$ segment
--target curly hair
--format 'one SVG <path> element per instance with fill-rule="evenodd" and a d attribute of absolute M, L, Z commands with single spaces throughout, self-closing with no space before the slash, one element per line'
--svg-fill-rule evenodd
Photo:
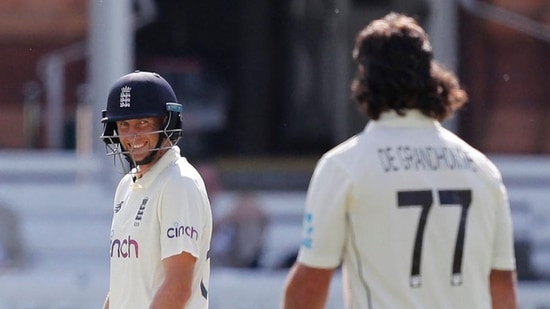
<path fill-rule="evenodd" d="M 433 52 L 428 36 L 415 19 L 404 15 L 392 12 L 381 19 L 375 20 L 357 34 L 353 57 L 359 68 L 358 73 L 351 86 L 352 96 L 369 118 L 377 120 L 382 112 L 394 110 L 401 116 L 409 109 L 418 109 L 424 114 L 440 121 L 451 116 L 453 112 L 464 105 L 467 100 L 467 94 L 460 86 L 456 75 L 433 60 Z"/>

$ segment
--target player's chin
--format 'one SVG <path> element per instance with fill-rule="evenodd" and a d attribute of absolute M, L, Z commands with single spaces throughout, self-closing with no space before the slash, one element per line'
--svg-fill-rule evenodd
<path fill-rule="evenodd" d="M 131 152 L 130 155 L 133 160 L 137 162 L 141 161 L 147 158 L 151 151 L 147 150 L 135 150 Z"/>

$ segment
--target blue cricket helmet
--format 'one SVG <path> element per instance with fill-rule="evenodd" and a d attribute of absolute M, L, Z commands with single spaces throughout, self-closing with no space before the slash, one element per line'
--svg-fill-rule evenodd
<path fill-rule="evenodd" d="M 115 144 L 119 143 L 116 126 L 116 121 L 152 117 L 166 117 L 166 121 L 163 129 L 165 136 L 175 143 L 181 137 L 182 125 L 182 105 L 178 103 L 175 93 L 169 83 L 157 73 L 139 71 L 134 72 L 123 76 L 116 81 L 109 92 L 106 109 L 102 111 L 102 117 L 101 122 L 105 125 L 101 138 L 106 144 Z"/>

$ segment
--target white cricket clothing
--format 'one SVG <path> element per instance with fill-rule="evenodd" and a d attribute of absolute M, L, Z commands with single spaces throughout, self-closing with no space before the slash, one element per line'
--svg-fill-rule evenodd
<path fill-rule="evenodd" d="M 109 300 L 111 309 L 131 309 L 149 308 L 155 294 L 164 279 L 162 260 L 186 251 L 197 258 L 193 275 L 192 294 L 185 308 L 199 309 L 208 307 L 207 293 L 210 273 L 210 261 L 208 255 L 212 229 L 212 215 L 204 183 L 197 171 L 189 164 L 187 160 L 179 155 L 179 147 L 173 146 L 142 177 L 134 182 L 131 174 L 127 174 L 120 182 L 115 193 L 113 218 L 111 232 L 111 266 Z"/>
<path fill-rule="evenodd" d="M 302 245 L 297 260 L 307 266 L 321 268 L 335 268 L 343 262 L 343 273 L 347 308 L 359 309 L 406 308 L 438 309 L 443 308 L 491 308 L 489 277 L 491 269 L 515 270 L 515 262 L 511 218 L 507 194 L 498 170 L 485 156 L 432 119 L 415 110 L 411 110 L 402 118 L 394 112 L 384 113 L 379 120 L 369 122 L 364 131 L 339 145 L 324 155 L 316 166 L 307 194 Z"/>

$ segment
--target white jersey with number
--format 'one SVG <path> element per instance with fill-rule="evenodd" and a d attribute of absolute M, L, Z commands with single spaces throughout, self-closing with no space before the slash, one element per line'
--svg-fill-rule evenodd
<path fill-rule="evenodd" d="M 319 161 L 312 178 L 307 196 L 303 239 L 298 259 L 302 264 L 320 268 L 334 268 L 343 263 L 345 289 L 347 308 L 359 309 L 406 308 L 491 308 L 489 277 L 490 269 L 515 270 L 511 217 L 507 195 L 498 170 L 486 157 L 432 119 L 413 109 L 403 118 L 392 112 L 384 113 L 378 121 L 370 121 L 363 132 L 331 150 Z"/>
<path fill-rule="evenodd" d="M 114 198 L 114 210 L 111 233 L 111 267 L 109 299 L 111 309 L 148 309 L 155 294 L 164 279 L 162 260 L 171 256 L 186 252 L 197 258 L 193 275 L 192 295 L 185 308 L 208 308 L 207 292 L 210 272 L 210 262 L 207 255 L 211 238 L 212 222 L 210 206 L 203 181 L 196 170 L 185 159 L 179 156 L 179 148 L 174 146 L 160 158 L 144 176 L 134 182 L 130 174 L 126 175 L 119 184 Z"/>

